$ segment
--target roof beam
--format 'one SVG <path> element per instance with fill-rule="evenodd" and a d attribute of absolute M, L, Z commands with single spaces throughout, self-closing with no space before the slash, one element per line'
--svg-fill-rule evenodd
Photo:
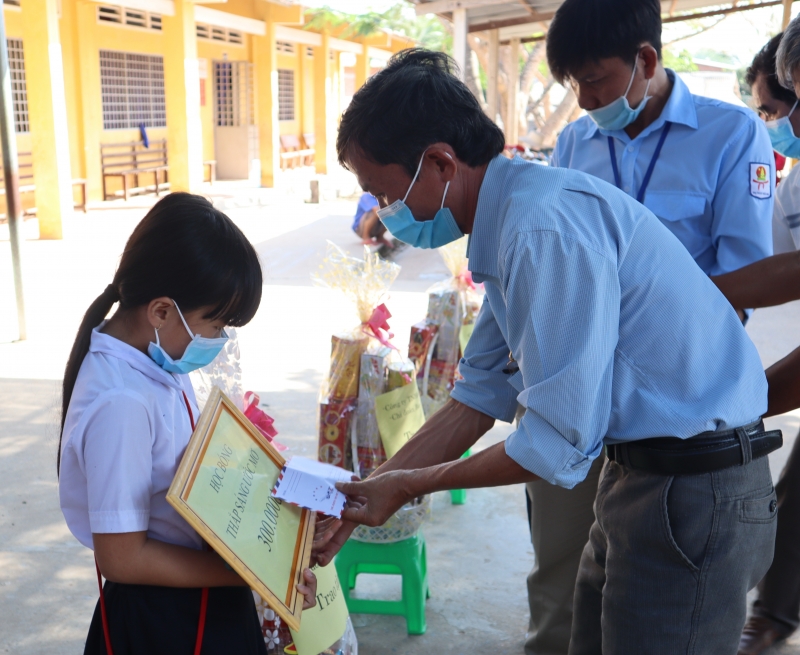
<path fill-rule="evenodd" d="M 434 1 L 415 4 L 415 11 L 417 15 L 432 14 L 440 14 L 450 12 L 457 9 L 465 9 L 513 3 L 515 0 L 432 0 Z"/>
<path fill-rule="evenodd" d="M 543 22 L 551 20 L 555 14 L 555 12 L 543 14 L 539 13 L 524 17 L 510 19 L 489 21 L 482 23 L 469 25 L 469 31 L 470 33 L 502 28 L 526 24 Z"/>
<path fill-rule="evenodd" d="M 681 14 L 662 18 L 662 23 L 670 23 L 696 19 L 714 16 L 726 15 L 739 12 L 768 7 L 782 5 L 785 0 L 766 0 L 759 3 L 753 3 L 745 5 L 740 5 L 733 2 L 731 6 L 719 9 L 702 12 Z M 792 0 L 793 2 L 798 0 Z"/>
<path fill-rule="evenodd" d="M 266 34 L 266 24 L 262 21 L 245 17 L 199 5 L 195 6 L 195 20 L 198 22 L 241 31 L 245 33 L 262 36 Z"/>

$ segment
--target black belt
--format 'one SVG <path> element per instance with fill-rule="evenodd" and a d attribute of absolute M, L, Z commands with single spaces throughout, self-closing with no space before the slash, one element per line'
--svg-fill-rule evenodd
<path fill-rule="evenodd" d="M 630 468 L 668 476 L 699 474 L 747 464 L 776 450 L 783 445 L 781 430 L 765 431 L 761 420 L 733 430 L 702 433 L 686 440 L 673 437 L 661 437 L 605 446 L 608 459 Z"/>

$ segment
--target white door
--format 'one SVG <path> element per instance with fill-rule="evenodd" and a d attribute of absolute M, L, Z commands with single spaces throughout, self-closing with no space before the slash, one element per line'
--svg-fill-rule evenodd
<path fill-rule="evenodd" d="M 241 61 L 214 61 L 214 118 L 215 156 L 217 163 L 217 178 L 222 179 L 250 179 L 256 182 L 260 180 L 260 163 L 258 149 L 258 133 L 254 117 L 253 67 L 252 63 Z"/>

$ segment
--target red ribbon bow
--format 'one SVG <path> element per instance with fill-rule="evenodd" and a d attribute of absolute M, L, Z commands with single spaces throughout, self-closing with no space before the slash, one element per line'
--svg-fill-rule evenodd
<path fill-rule="evenodd" d="M 474 290 L 476 286 L 473 280 L 471 271 L 467 269 L 467 270 L 456 276 L 456 279 L 461 286 L 469 287 Z"/>
<path fill-rule="evenodd" d="M 387 321 L 392 316 L 385 304 L 381 304 L 374 309 L 372 314 L 368 320 L 364 323 L 364 333 L 375 338 L 384 346 L 397 350 L 397 349 L 389 340 L 394 336 Z"/>
<path fill-rule="evenodd" d="M 273 439 L 279 433 L 274 427 L 274 420 L 262 410 L 258 407 L 260 400 L 259 396 L 251 391 L 247 391 L 244 397 L 244 414 L 267 440 L 279 451 L 287 450 L 289 448 Z"/>

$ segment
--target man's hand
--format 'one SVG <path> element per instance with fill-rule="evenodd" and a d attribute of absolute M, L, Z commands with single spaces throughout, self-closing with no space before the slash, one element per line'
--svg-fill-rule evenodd
<path fill-rule="evenodd" d="M 304 597 L 303 610 L 306 610 L 314 607 L 316 603 L 317 580 L 315 575 L 309 567 L 303 570 L 303 577 L 304 583 L 298 584 L 296 588 Z"/>
<path fill-rule="evenodd" d="M 341 549 L 357 526 L 359 524 L 333 517 L 327 517 L 323 519 L 317 514 L 314 539 L 312 544 L 311 565 L 327 566 Z M 346 507 L 358 508 L 367 501 L 364 497 L 363 498 L 348 499 Z M 358 479 L 353 476 L 354 481 Z"/>
<path fill-rule="evenodd" d="M 373 527 L 384 524 L 392 515 L 415 496 L 411 489 L 409 481 L 413 471 L 398 470 L 378 474 L 362 482 L 341 482 L 336 484 L 338 490 L 352 498 L 357 498 L 365 502 L 351 505 L 344 510 L 342 518 L 348 521 Z"/>

